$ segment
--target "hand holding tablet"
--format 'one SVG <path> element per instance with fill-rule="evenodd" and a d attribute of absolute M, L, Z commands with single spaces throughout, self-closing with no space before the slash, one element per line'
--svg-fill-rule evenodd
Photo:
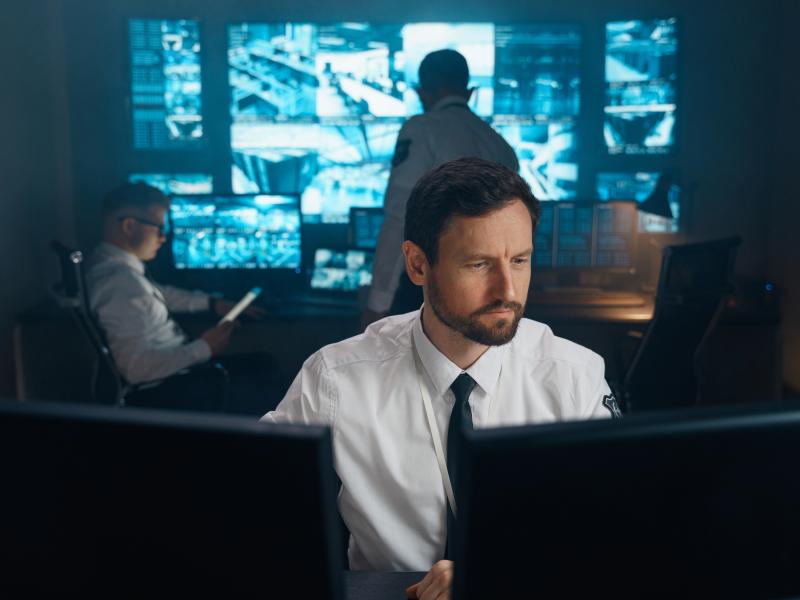
<path fill-rule="evenodd" d="M 260 295 L 262 291 L 260 287 L 254 287 L 226 314 L 222 318 L 217 325 L 220 325 L 226 322 L 233 321 Z"/>

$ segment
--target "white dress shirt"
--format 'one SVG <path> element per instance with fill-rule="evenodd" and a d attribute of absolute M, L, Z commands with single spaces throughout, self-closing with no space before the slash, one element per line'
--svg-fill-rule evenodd
<path fill-rule="evenodd" d="M 262 418 L 267 422 L 329 425 L 332 429 L 336 470 L 342 482 L 339 498 L 341 514 L 351 533 L 348 554 L 351 570 L 425 571 L 444 556 L 446 532 L 446 496 L 424 410 L 413 353 L 416 346 L 425 371 L 421 382 L 430 391 L 441 440 L 446 448 L 448 424 L 455 398 L 449 388 L 462 370 L 440 352 L 422 330 L 419 310 L 407 314 L 385 318 L 370 326 L 364 334 L 322 348 L 306 361 L 280 405 Z M 602 401 L 611 394 L 604 378 L 604 360 L 589 350 L 554 335 L 548 326 L 524 318 L 513 341 L 503 346 L 492 347 L 466 371 L 478 383 L 469 399 L 475 428 L 482 428 L 612 416 Z"/>
<path fill-rule="evenodd" d="M 412 189 L 423 174 L 437 166 L 449 161 L 465 157 L 476 157 L 501 163 L 516 172 L 519 167 L 514 150 L 490 125 L 471 111 L 463 97 L 450 96 L 441 100 L 427 113 L 413 117 L 405 122 L 398 135 L 397 147 L 384 202 L 384 221 L 378 241 L 373 264 L 373 277 L 367 305 L 373 312 L 384 313 L 390 309 L 403 271 L 403 256 L 401 251 L 406 205 Z"/>
<path fill-rule="evenodd" d="M 138 383 L 165 378 L 193 365 L 206 361 L 212 356 L 208 343 L 200 339 L 190 342 L 185 334 L 170 316 L 170 312 L 193 312 L 209 310 L 209 295 L 198 291 L 192 292 L 169 286 L 157 285 L 145 276 L 145 265 L 135 256 L 112 244 L 102 242 L 92 253 L 87 262 L 86 280 L 90 306 L 95 313 L 105 334 L 115 362 L 124 378 L 130 383 Z"/>

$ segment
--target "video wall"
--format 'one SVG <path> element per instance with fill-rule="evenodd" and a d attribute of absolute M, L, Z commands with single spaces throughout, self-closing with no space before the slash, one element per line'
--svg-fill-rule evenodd
<path fill-rule="evenodd" d="M 132 19 L 129 23 L 129 36 L 131 75 L 131 100 L 133 131 L 133 146 L 138 149 L 163 149 L 187 147 L 197 144 L 203 137 L 201 66 L 201 47 L 199 23 L 194 20 L 154 20 Z"/>
<path fill-rule="evenodd" d="M 228 24 L 224 35 L 228 55 L 214 58 L 225 64 L 227 89 L 214 92 L 227 103 L 226 117 L 230 122 L 229 181 L 220 181 L 221 170 L 174 172 L 164 169 L 132 173 L 129 179 L 146 181 L 173 195 L 231 193 L 248 198 L 284 196 L 298 197 L 302 225 L 340 231 L 348 225 L 352 209 L 381 210 L 398 133 L 405 119 L 423 112 L 416 92 L 418 66 L 427 53 L 448 47 L 464 54 L 470 69 L 471 109 L 495 128 L 517 152 L 521 174 L 541 201 L 644 200 L 654 190 L 659 171 L 645 168 L 648 157 L 674 153 L 676 144 L 678 45 L 678 24 L 675 18 L 607 22 L 604 26 L 604 89 L 591 97 L 604 98 L 602 131 L 587 131 L 582 85 L 584 66 L 583 26 L 575 23 L 401 23 L 395 24 L 294 22 L 290 23 L 244 22 Z M 205 138 L 201 64 L 208 59 L 201 44 L 201 28 L 198 20 L 129 20 L 133 145 L 137 150 L 193 150 Z M 190 254 L 188 238 L 176 246 L 175 261 L 182 268 L 206 268 L 213 264 L 241 264 L 246 268 L 293 264 L 302 259 L 209 259 Z M 677 186 L 669 193 L 674 219 L 639 215 L 639 231 L 676 232 L 682 202 Z M 585 140 L 603 140 L 601 150 L 615 167 L 592 173 L 581 167 L 581 156 L 597 153 Z M 304 248 L 302 256 L 312 269 L 316 248 L 331 246 L 343 250 L 338 232 L 326 245 L 325 233 L 313 238 L 314 248 Z M 186 232 L 192 230 L 189 221 L 203 217 L 188 210 L 176 217 Z M 541 265 L 561 265 L 567 256 L 542 256 Z M 575 249 L 568 261 L 581 262 L 580 249 Z M 637 157 L 628 169 L 625 157 Z M 568 210 L 562 214 L 562 227 L 568 221 Z M 183 243 L 187 257 L 179 262 Z"/>

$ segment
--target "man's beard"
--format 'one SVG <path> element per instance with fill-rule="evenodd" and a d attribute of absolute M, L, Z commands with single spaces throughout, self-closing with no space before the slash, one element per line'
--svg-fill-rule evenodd
<path fill-rule="evenodd" d="M 498 300 L 475 311 L 467 316 L 458 315 L 452 312 L 447 305 L 437 285 L 435 278 L 430 278 L 428 289 L 428 302 L 432 310 L 441 322 L 470 340 L 486 346 L 498 346 L 506 344 L 514 338 L 524 311 L 524 305 L 514 302 L 505 302 Z M 480 316 L 486 313 L 499 310 L 500 309 L 508 309 L 513 311 L 513 317 L 500 319 L 491 326 L 484 325 L 480 320 Z"/>

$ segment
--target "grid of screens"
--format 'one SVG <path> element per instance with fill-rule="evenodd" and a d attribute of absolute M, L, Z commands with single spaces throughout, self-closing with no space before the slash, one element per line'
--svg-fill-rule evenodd
<path fill-rule="evenodd" d="M 630 201 L 635 200 L 640 203 L 644 202 L 654 191 L 660 174 L 656 172 L 618 172 L 616 173 L 601 173 L 597 175 L 597 196 L 601 201 L 620 200 Z M 668 200 L 673 215 L 672 219 L 646 213 L 639 212 L 639 231 L 651 233 L 676 233 L 679 229 L 681 206 L 681 199 L 680 188 L 673 184 L 670 188 Z"/>
<path fill-rule="evenodd" d="M 361 250 L 338 251 L 334 250 L 319 248 L 315 253 L 311 284 L 312 289 L 346 291 L 355 291 L 360 287 L 370 286 L 372 279 L 372 273 L 373 253 Z"/>
<path fill-rule="evenodd" d="M 677 19 L 616 21 L 606 24 L 605 82 L 606 86 L 604 137 L 610 154 L 654 154 L 670 152 L 674 144 L 677 66 Z"/>
<path fill-rule="evenodd" d="M 297 196 L 272 195 L 216 196 L 174 196 L 170 208 L 170 218 L 172 234 L 172 251 L 174 264 L 177 269 L 299 269 L 301 260 L 301 241 L 299 203 Z"/>
<path fill-rule="evenodd" d="M 540 220 L 535 233 L 533 264 L 534 268 L 598 268 L 631 271 L 635 263 L 636 208 L 633 202 L 612 202 L 604 204 L 582 204 L 571 202 L 553 203 L 542 203 Z"/>
<path fill-rule="evenodd" d="M 404 119 L 422 111 L 415 90 L 418 66 L 427 52 L 444 48 L 456 49 L 466 57 L 471 71 L 471 109 L 494 125 L 517 151 L 522 172 L 539 198 L 562 199 L 575 196 L 577 180 L 577 140 L 575 123 L 580 107 L 580 29 L 573 25 L 496 25 L 489 23 L 437 23 L 385 24 L 345 23 L 326 25 L 303 23 L 264 24 L 248 23 L 229 27 L 229 68 L 233 191 L 240 193 L 300 193 L 304 221 L 311 223 L 347 223 L 351 207 L 381 207 L 395 142 Z"/>
<path fill-rule="evenodd" d="M 203 136 L 200 53 L 201 49 L 199 23 L 194 20 L 155 20 L 133 19 L 129 22 L 130 57 L 131 65 L 131 99 L 133 126 L 133 143 L 135 148 L 152 149 L 181 148 L 197 143 Z"/>
<path fill-rule="evenodd" d="M 138 173 L 129 175 L 129 182 L 133 183 L 138 182 L 142 182 L 157 188 L 167 195 L 211 194 L 213 191 L 213 176 L 205 174 L 143 173 Z"/>

